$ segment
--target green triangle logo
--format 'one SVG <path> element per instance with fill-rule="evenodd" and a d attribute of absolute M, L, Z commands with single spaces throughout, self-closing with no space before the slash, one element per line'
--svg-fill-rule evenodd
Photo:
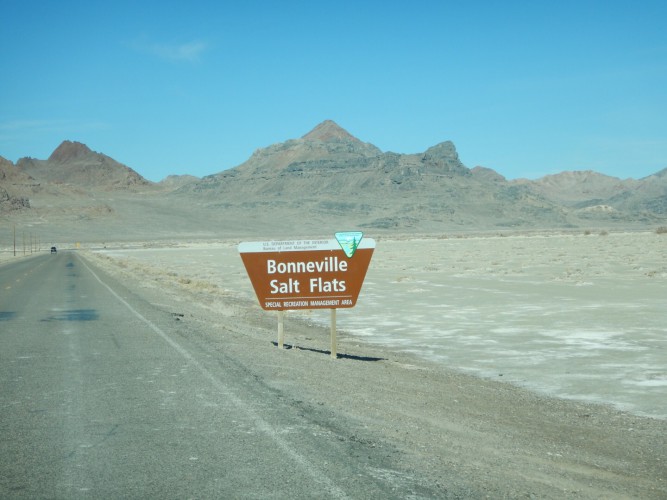
<path fill-rule="evenodd" d="M 349 231 L 347 232 L 339 232 L 335 233 L 335 237 L 345 254 L 348 258 L 352 257 L 356 251 L 363 237 L 363 233 L 359 231 Z"/>

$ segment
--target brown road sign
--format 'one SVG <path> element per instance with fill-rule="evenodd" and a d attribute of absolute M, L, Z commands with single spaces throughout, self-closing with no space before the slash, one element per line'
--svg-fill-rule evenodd
<path fill-rule="evenodd" d="M 333 308 L 349 308 L 355 305 L 363 283 L 375 246 L 374 239 L 364 238 L 356 247 L 351 257 L 347 256 L 338 240 L 307 240 L 252 242 L 241 243 L 238 248 L 261 307 L 267 310 L 275 310 Z"/>

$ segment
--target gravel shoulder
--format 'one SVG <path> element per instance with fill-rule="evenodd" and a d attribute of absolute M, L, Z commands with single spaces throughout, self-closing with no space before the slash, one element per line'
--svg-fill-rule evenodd
<path fill-rule="evenodd" d="M 328 329 L 288 315 L 285 322 L 286 350 L 276 348 L 277 328 L 276 317 L 261 310 L 255 303 L 221 290 L 211 289 L 188 280 L 165 279 L 159 274 L 90 252 L 83 257 L 124 283 L 137 294 L 183 323 L 186 334 L 218 355 L 243 366 L 251 381 L 268 387 L 276 397 L 300 409 L 303 416 L 335 431 L 351 444 L 351 454 L 369 456 L 369 462 L 388 465 L 376 468 L 377 477 L 396 484 L 408 479 L 424 485 L 424 490 L 445 498 L 635 498 L 650 499 L 667 498 L 667 421 L 635 416 L 607 407 L 540 396 L 512 385 L 462 374 L 395 350 L 363 344 L 340 331 L 337 360 L 330 359 Z"/>

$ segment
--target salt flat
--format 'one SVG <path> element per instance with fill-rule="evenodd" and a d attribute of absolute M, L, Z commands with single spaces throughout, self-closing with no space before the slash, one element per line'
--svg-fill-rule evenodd
<path fill-rule="evenodd" d="M 355 337 L 367 343 L 405 351 L 440 362 L 446 367 L 516 384 L 547 395 L 609 404 L 640 415 L 667 419 L 667 237 L 653 232 L 602 234 L 556 234 L 417 239 L 379 239 L 357 307 L 338 311 L 339 336 Z M 134 262 L 166 278 L 212 285 L 215 292 L 256 300 L 234 241 L 154 248 L 134 247 L 104 249 L 99 252 L 121 262 Z M 291 311 L 312 321 L 327 323 L 328 311 Z"/>

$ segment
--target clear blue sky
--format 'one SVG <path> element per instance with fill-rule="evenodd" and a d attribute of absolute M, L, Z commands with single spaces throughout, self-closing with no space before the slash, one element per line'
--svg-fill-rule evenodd
<path fill-rule="evenodd" d="M 489 166 L 508 178 L 535 177 L 567 170 L 592 170 L 619 177 L 644 177 L 667 167 L 667 1 L 409 1 L 209 1 L 58 1 L 0 0 L 0 155 L 12 161 L 27 155 L 44 160 L 64 140 L 77 140 L 128 165 L 155 182 L 170 174 L 210 175 L 244 162 L 256 149 L 304 135 L 324 119 L 332 119 L 355 136 L 388 152 L 416 153 L 445 140 L 453 141 L 465 166 Z"/>

